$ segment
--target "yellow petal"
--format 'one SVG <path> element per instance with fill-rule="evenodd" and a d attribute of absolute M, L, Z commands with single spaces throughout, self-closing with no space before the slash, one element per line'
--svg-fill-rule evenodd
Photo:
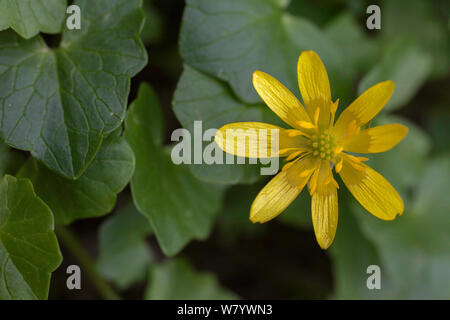
<path fill-rule="evenodd" d="M 339 173 L 342 169 L 343 163 L 343 159 L 341 158 L 336 164 L 335 169 L 336 173 Z"/>
<path fill-rule="evenodd" d="M 408 128 L 400 124 L 387 124 L 363 130 L 357 135 L 345 142 L 344 150 L 357 153 L 375 153 L 384 152 L 392 148 L 400 142 L 408 133 Z"/>
<path fill-rule="evenodd" d="M 218 130 L 215 136 L 215 141 L 221 149 L 228 153 L 238 156 L 252 158 L 265 158 L 279 156 L 278 152 L 284 149 L 295 150 L 298 148 L 305 148 L 307 140 L 302 136 L 297 136 L 293 137 L 289 136 L 289 131 L 280 127 L 274 125 L 258 122 L 238 122 L 225 125 Z M 276 145 L 278 142 L 278 149 Z"/>
<path fill-rule="evenodd" d="M 299 130 L 293 129 L 287 129 L 286 131 L 290 137 L 299 136 L 305 136 L 310 137 L 307 134 Z"/>
<path fill-rule="evenodd" d="M 335 132 L 336 136 L 341 137 L 344 135 L 349 124 L 354 120 L 356 121 L 356 125 L 360 127 L 367 123 L 379 113 L 391 97 L 395 86 L 392 81 L 383 81 L 369 88 L 361 95 L 349 106 L 342 112 L 335 125 Z"/>
<path fill-rule="evenodd" d="M 295 95 L 291 93 L 288 89 L 277 80 L 271 76 L 261 71 L 255 71 L 253 74 L 253 84 L 255 89 L 259 95 L 272 111 L 285 122 L 294 128 L 297 121 L 310 121 L 305 109 Z"/>
<path fill-rule="evenodd" d="M 296 123 L 297 127 L 304 130 L 303 132 L 308 132 L 308 130 L 313 129 L 317 128 L 316 127 L 315 125 L 309 122 L 305 121 L 297 121 Z"/>
<path fill-rule="evenodd" d="M 402 214 L 404 209 L 403 201 L 400 196 L 391 184 L 382 176 L 377 172 L 365 164 L 360 162 L 354 166 L 351 159 L 345 158 L 340 175 L 344 183 L 353 195 L 365 209 L 377 217 L 384 220 L 393 220 L 397 214 Z"/>
<path fill-rule="evenodd" d="M 291 153 L 286 157 L 285 161 L 290 161 L 296 158 L 302 154 L 302 153 L 306 151 L 307 150 L 299 150 L 301 151 L 296 151 Z"/>
<path fill-rule="evenodd" d="M 314 159 L 310 156 L 306 156 L 306 157 L 297 161 L 287 169 L 278 173 L 259 193 L 252 204 L 250 212 L 250 220 L 254 223 L 258 222 L 263 223 L 273 219 L 286 209 L 302 190 L 306 184 L 312 172 L 312 168 L 314 167 Z M 301 175 L 305 171 L 309 173 L 306 175 Z"/>
<path fill-rule="evenodd" d="M 316 166 L 309 182 L 309 190 L 311 196 L 315 191 L 317 187 L 321 164 L 326 162 L 320 161 L 319 160 L 316 164 Z"/>
<path fill-rule="evenodd" d="M 331 245 L 334 239 L 337 227 L 338 219 L 338 202 L 336 185 L 333 183 L 334 179 L 329 164 L 321 165 L 317 187 L 312 196 L 311 203 L 312 218 L 316 239 L 320 247 L 325 250 Z"/>
<path fill-rule="evenodd" d="M 330 86 L 328 76 L 325 68 L 319 56 L 314 51 L 303 51 L 299 58 L 297 67 L 299 88 L 304 102 L 310 116 L 313 120 L 317 108 L 320 107 L 320 122 L 322 122 L 329 119 L 331 104 L 332 106 Z"/>

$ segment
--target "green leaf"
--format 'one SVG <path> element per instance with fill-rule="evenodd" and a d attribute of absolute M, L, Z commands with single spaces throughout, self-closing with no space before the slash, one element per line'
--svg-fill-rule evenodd
<path fill-rule="evenodd" d="M 61 45 L 55 49 L 50 49 L 39 35 L 29 40 L 24 40 L 12 32 L 2 32 L 0 40 L 0 107 L 2 111 L 0 130 L 7 143 L 16 148 L 29 151 L 52 170 L 68 178 L 78 178 L 92 161 L 100 146 L 104 137 L 119 127 L 124 118 L 130 86 L 130 78 L 146 65 L 146 53 L 139 36 L 144 18 L 140 0 L 79 0 L 74 3 L 80 6 L 82 13 L 82 30 L 63 31 Z"/>
<path fill-rule="evenodd" d="M 37 197 L 29 180 L 25 179 L 17 179 L 11 176 L 5 176 L 0 183 L 0 195 L 1 199 L 0 216 L 0 300 L 19 299 L 47 299 L 51 274 L 60 264 L 62 259 L 57 241 L 54 232 L 54 223 L 52 213 L 47 205 Z"/>
<path fill-rule="evenodd" d="M 238 100 L 222 82 L 195 70 L 185 65 L 184 71 L 178 83 L 173 102 L 174 112 L 184 128 L 188 129 L 194 139 L 194 121 L 202 121 L 202 128 L 204 133 L 209 129 L 218 129 L 226 123 L 242 121 L 263 121 L 263 113 L 262 108 L 268 108 L 265 106 L 248 106 Z M 189 166 L 194 176 L 201 180 L 209 183 L 222 184 L 252 183 L 260 178 L 258 165 L 249 165 L 247 158 L 246 165 L 230 164 L 225 165 L 221 164 L 193 164 Z M 202 144 L 204 147 L 211 142 L 207 142 Z M 224 152 L 223 161 L 225 163 L 226 156 Z"/>
<path fill-rule="evenodd" d="M 28 39 L 35 36 L 40 32 L 54 34 L 61 31 L 66 12 L 67 4 L 67 0 L 0 0 L 0 31 L 10 27 L 14 30 L 21 36 Z"/>
<path fill-rule="evenodd" d="M 430 55 L 417 47 L 405 41 L 399 40 L 386 48 L 380 62 L 359 82 L 358 90 L 360 94 L 373 85 L 379 82 L 387 80 L 392 80 L 395 84 L 395 90 L 393 95 L 386 105 L 385 110 L 394 110 L 403 106 L 411 100 L 420 88 L 426 81 L 431 71 L 432 65 L 432 59 Z"/>
<path fill-rule="evenodd" d="M 105 141 L 89 167 L 78 180 L 69 180 L 54 173 L 39 163 L 31 157 L 19 173 L 19 176 L 28 178 L 33 182 L 36 192 L 51 208 L 58 223 L 68 224 L 77 219 L 101 216 L 110 212 L 115 207 L 116 195 L 122 191 L 130 180 L 133 174 L 135 163 L 134 155 L 130 147 L 124 138 L 111 134 Z"/>
<path fill-rule="evenodd" d="M 149 136 L 152 140 L 155 145 L 163 145 L 163 137 L 164 121 L 163 114 L 158 98 L 152 88 L 145 82 L 139 85 L 138 96 L 132 103 L 135 108 L 139 110 L 144 110 L 150 106 L 151 106 L 151 117 L 147 118 L 148 124 Z"/>
<path fill-rule="evenodd" d="M 136 209 L 131 202 L 116 214 L 110 217 L 101 225 L 99 233 L 99 258 L 97 262 L 97 268 L 102 275 L 107 279 L 114 282 L 120 288 L 125 289 L 134 283 L 143 279 L 147 274 L 148 267 L 153 258 L 149 247 L 144 240 L 151 232 L 150 227 L 146 220 Z"/>
<path fill-rule="evenodd" d="M 450 187 L 450 159 L 448 155 L 431 162 L 416 192 L 416 201 L 412 204 L 408 204 L 404 214 L 393 221 L 389 222 L 378 220 L 370 215 L 358 214 L 363 231 L 376 246 L 385 265 L 384 272 L 390 274 L 395 284 L 398 288 L 398 298 L 409 299 L 447 299 L 450 295 L 450 246 L 450 236 L 448 230 L 450 230 L 450 202 L 447 192 Z"/>
<path fill-rule="evenodd" d="M 188 263 L 180 259 L 167 261 L 163 264 L 152 267 L 150 271 L 149 280 L 149 284 L 146 291 L 145 298 L 149 300 L 228 300 L 237 299 L 236 295 L 221 287 L 216 278 L 213 274 L 204 272 L 196 272 Z"/>
<path fill-rule="evenodd" d="M 157 121 L 160 110 L 159 104 L 154 103 L 150 105 L 139 101 L 155 94 L 146 86 L 142 86 L 139 91 L 138 100 L 131 105 L 127 115 L 125 136 L 136 156 L 136 170 L 131 182 L 131 189 L 135 205 L 140 212 L 148 218 L 163 252 L 168 255 L 173 255 L 180 251 L 191 239 L 205 239 L 210 233 L 214 219 L 220 208 L 221 193 L 217 188 L 196 180 L 185 166 L 174 164 L 170 156 L 165 151 L 162 145 L 155 143 L 152 127 Z"/>
<path fill-rule="evenodd" d="M 289 1 L 289 4 L 287 8 L 288 12 L 296 16 L 300 16 L 312 21 L 320 25 L 324 24 L 331 20 L 334 16 L 336 11 L 340 9 L 339 7 L 340 5 L 339 3 L 333 0 L 327 0 L 320 3 L 312 1 L 304 0 L 297 0 L 293 1 Z M 325 6 L 327 9 L 323 10 Z"/>
<path fill-rule="evenodd" d="M 297 61 L 301 50 L 314 50 L 321 56 L 330 72 L 334 69 L 338 70 L 341 66 L 342 57 L 338 48 L 329 40 L 327 36 L 313 24 L 307 20 L 292 16 L 283 12 L 287 1 L 267 0 L 230 0 L 226 1 L 218 0 L 187 0 L 181 28 L 180 41 L 180 51 L 185 63 L 192 67 L 229 83 L 229 84 L 240 100 L 249 103 L 256 103 L 261 101 L 253 88 L 251 80 L 253 71 L 261 70 L 270 74 L 275 77 L 294 92 L 298 92 L 297 77 Z"/>

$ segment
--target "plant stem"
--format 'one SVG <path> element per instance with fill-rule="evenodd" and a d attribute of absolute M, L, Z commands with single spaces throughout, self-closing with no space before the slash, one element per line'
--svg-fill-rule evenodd
<path fill-rule="evenodd" d="M 68 228 L 61 225 L 56 226 L 56 232 L 58 237 L 61 241 L 63 245 L 74 257 L 79 262 L 81 266 L 86 272 L 92 281 L 97 290 L 102 297 L 107 300 L 120 300 L 121 298 L 103 278 L 98 272 L 91 258 L 81 244 L 79 240 L 75 234 Z"/>

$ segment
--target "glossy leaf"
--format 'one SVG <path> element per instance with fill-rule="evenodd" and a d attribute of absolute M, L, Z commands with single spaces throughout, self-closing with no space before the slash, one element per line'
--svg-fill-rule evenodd
<path fill-rule="evenodd" d="M 97 268 L 104 277 L 115 283 L 120 288 L 125 289 L 137 281 L 144 279 L 147 274 L 148 267 L 152 259 L 152 254 L 148 245 L 146 244 L 145 239 L 151 233 L 149 224 L 146 220 L 136 209 L 131 202 L 114 215 L 110 217 L 101 225 L 99 233 L 99 257 L 97 263 Z"/>
<path fill-rule="evenodd" d="M 146 53 L 139 36 L 144 18 L 140 0 L 101 0 L 95 1 L 79 0 L 74 3 L 79 5 L 83 14 L 81 30 L 64 30 L 59 48 L 53 49 L 49 48 L 40 36 L 25 41 L 11 31 L 2 32 L 0 39 L 0 107 L 2 111 L 0 130 L 7 143 L 16 148 L 29 151 L 49 168 L 68 178 L 78 178 L 88 166 L 101 146 L 104 137 L 119 127 L 124 118 L 131 78 L 146 65 Z"/>
<path fill-rule="evenodd" d="M 54 232 L 54 223 L 51 210 L 42 200 L 37 197 L 29 180 L 25 179 L 17 179 L 11 176 L 5 176 L 0 183 L 0 195 L 1 199 L 0 214 L 0 300 L 19 299 L 47 299 L 51 274 L 58 266 L 62 259 L 57 241 Z"/>
<path fill-rule="evenodd" d="M 67 6 L 67 0 L 0 0 L 0 31 L 10 27 L 18 33 L 21 37 L 29 39 L 41 32 L 53 34 L 60 32 L 62 28 Z"/>
<path fill-rule="evenodd" d="M 131 189 L 134 202 L 138 210 L 149 219 L 150 224 L 164 253 L 168 255 L 173 255 L 180 251 L 188 242 L 194 239 L 204 239 L 209 235 L 214 219 L 220 208 L 221 193 L 217 188 L 199 181 L 193 177 L 189 170 L 183 165 L 175 165 L 171 158 L 153 136 L 152 124 L 157 123 L 160 105 L 155 103 L 149 104 L 140 102 L 140 99 L 148 99 L 148 95 L 155 95 L 146 85 L 140 88 L 138 99 L 130 107 L 126 120 L 125 137 L 136 154 L 136 170 L 131 182 Z"/>
<path fill-rule="evenodd" d="M 123 190 L 130 180 L 134 171 L 135 161 L 133 152 L 125 139 L 112 133 L 105 141 L 89 167 L 78 180 L 72 180 L 59 176 L 40 164 L 34 159 L 30 158 L 20 172 L 18 176 L 28 178 L 33 182 L 36 192 L 51 208 L 58 223 L 68 224 L 78 219 L 102 216 L 110 212 L 114 207 L 116 200 L 116 195 Z"/>
<path fill-rule="evenodd" d="M 149 284 L 147 288 L 145 298 L 149 300 L 226 300 L 237 299 L 236 295 L 221 287 L 215 276 L 209 273 L 195 271 L 188 263 L 180 259 L 175 260 L 170 260 L 160 265 L 155 266 L 151 268 L 149 278 Z"/>

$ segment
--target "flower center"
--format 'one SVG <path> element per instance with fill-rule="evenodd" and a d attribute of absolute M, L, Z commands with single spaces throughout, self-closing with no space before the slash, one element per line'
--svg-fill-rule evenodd
<path fill-rule="evenodd" d="M 333 137 L 329 133 L 325 132 L 324 133 L 313 135 L 310 142 L 312 149 L 312 154 L 315 156 L 325 160 L 333 161 L 335 156 L 335 152 L 336 144 Z"/>

